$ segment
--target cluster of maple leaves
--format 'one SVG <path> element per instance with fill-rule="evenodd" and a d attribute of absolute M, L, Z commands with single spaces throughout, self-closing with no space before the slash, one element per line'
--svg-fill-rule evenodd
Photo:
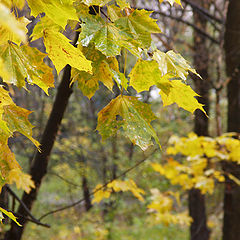
<path fill-rule="evenodd" d="M 0 87 L 0 186 L 15 182 L 28 193 L 34 185 L 28 175 L 22 172 L 20 167 L 8 145 L 8 139 L 13 136 L 14 132 L 19 132 L 32 141 L 37 148 L 42 149 L 38 142 L 32 137 L 32 126 L 27 117 L 32 112 L 16 105 L 10 96 L 6 86 L 12 84 L 27 89 L 27 84 L 34 84 L 38 86 L 47 94 L 49 88 L 54 87 L 54 83 L 52 69 L 44 63 L 43 59 L 48 56 L 51 60 L 58 74 L 68 63 L 72 68 L 72 82 L 78 82 L 79 87 L 85 96 L 91 98 L 99 88 L 99 80 L 111 91 L 115 81 L 121 93 L 99 112 L 97 129 L 104 139 L 112 136 L 121 129 L 130 140 L 144 150 L 153 143 L 152 138 L 160 145 L 157 135 L 150 123 L 156 118 L 149 104 L 143 103 L 136 97 L 128 96 L 128 87 L 133 87 L 137 92 L 148 91 L 151 86 L 155 85 L 159 90 L 164 107 L 174 103 L 192 113 L 198 108 L 204 111 L 201 105 L 195 97 L 198 96 L 186 82 L 187 76 L 189 71 L 197 74 L 182 56 L 172 51 L 165 53 L 155 48 L 152 43 L 151 34 L 161 32 L 155 20 L 150 17 L 151 12 L 144 10 L 133 9 L 127 1 L 123 0 L 112 1 L 108 0 L 54 0 L 50 1 L 38 0 L 28 0 L 27 3 L 31 10 L 31 15 L 38 18 L 38 22 L 34 28 L 30 38 L 27 38 L 27 25 L 30 21 L 26 17 L 17 18 L 18 9 L 23 9 L 26 0 L 3 0 L 0 4 L 0 75 L 4 83 Z M 138 59 L 135 65 L 128 76 L 119 70 L 118 62 L 116 57 L 126 50 Z M 74 47 L 63 33 L 67 25 L 79 32 L 78 46 Z M 37 49 L 29 46 L 29 42 L 43 37 L 46 53 L 42 53 Z M 89 8 L 92 4 L 100 7 L 95 16 L 89 13 Z M 167 0 L 171 4 L 176 3 L 181 5 L 180 0 Z M 81 28 L 77 28 L 80 24 Z"/>

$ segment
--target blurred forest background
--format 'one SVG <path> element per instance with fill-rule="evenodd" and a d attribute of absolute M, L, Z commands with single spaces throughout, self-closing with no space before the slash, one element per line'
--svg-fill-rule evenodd
<path fill-rule="evenodd" d="M 209 239 L 216 240 L 221 239 L 223 234 L 224 204 L 225 187 L 223 182 L 217 182 L 211 195 L 207 190 L 204 196 L 198 188 L 185 189 L 178 183 L 174 185 L 168 178 L 153 170 L 152 163 L 166 164 L 170 158 L 167 154 L 167 149 L 170 145 L 169 140 L 173 136 L 188 136 L 189 132 L 194 132 L 198 135 L 216 137 L 228 131 L 239 132 L 239 107 L 229 107 L 228 102 L 233 103 L 227 89 L 233 72 L 239 63 L 235 64 L 235 60 L 239 62 L 239 55 L 233 61 L 226 57 L 225 52 L 239 54 L 239 39 L 229 29 L 229 37 L 225 37 L 228 24 L 239 34 L 240 22 L 240 17 L 236 15 L 227 21 L 229 1 L 225 0 L 182 0 L 183 8 L 176 4 L 172 8 L 168 2 L 160 3 L 156 0 L 131 0 L 132 8 L 145 9 L 153 11 L 151 16 L 156 19 L 163 33 L 153 35 L 154 44 L 162 51 L 173 50 L 182 54 L 204 79 L 190 75 L 191 85 L 202 98 L 198 98 L 205 106 L 209 119 L 199 109 L 193 115 L 175 105 L 164 107 L 156 89 L 152 87 L 149 92 L 143 92 L 137 95 L 146 103 L 152 103 L 152 108 L 158 119 L 152 123 L 161 142 L 162 150 L 153 147 L 143 152 L 120 134 L 103 142 L 96 129 L 98 112 L 112 99 L 105 93 L 108 89 L 102 85 L 90 100 L 82 94 L 75 83 L 72 94 L 55 142 L 47 172 L 39 192 L 32 213 L 37 219 L 41 216 L 56 209 L 66 208 L 43 217 L 40 221 L 51 225 L 51 229 L 29 221 L 23 236 L 24 240 L 40 240 L 44 239 L 59 240 L 67 239 L 76 240 L 80 239 L 91 240 L 183 240 L 187 239 L 202 240 Z M 38 87 L 30 86 L 32 94 L 23 89 L 15 91 L 14 87 L 10 89 L 15 103 L 23 107 L 34 111 L 30 116 L 31 123 L 36 126 L 33 134 L 36 139 L 40 140 L 52 108 L 59 83 L 56 73 L 55 80 L 56 89 L 50 89 L 50 98 Z M 114 192 L 111 197 L 100 202 L 92 202 L 93 192 L 97 184 L 104 184 L 116 178 L 124 180 L 133 179 L 139 188 L 144 190 L 144 200 L 140 201 L 128 192 Z M 18 161 L 27 173 L 36 150 L 29 141 L 20 135 L 15 138 L 10 143 Z M 14 212 L 19 204 L 15 195 L 21 197 L 22 192 L 13 186 L 3 188 L 0 200 L 2 206 Z M 154 200 L 154 196 L 160 196 L 162 219 L 153 218 L 151 210 L 148 206 Z M 127 58 L 126 77 L 137 60 L 130 53 Z M 232 115 L 237 123 L 231 129 L 228 115 L 230 111 L 236 111 L 237 116 Z M 37 21 L 31 16 L 27 5 L 22 12 L 33 22 Z M 0 226 L 3 235 L 9 228 L 9 221 Z M 239 0 L 231 1 L 232 9 L 240 9 Z M 33 45 L 44 51 L 42 41 L 34 41 Z M 188 212 L 194 220 L 191 224 L 185 215 L 175 215 Z M 231 96 L 236 93 L 239 97 L 240 88 L 232 88 Z M 123 70 L 124 60 L 120 56 L 118 60 Z M 181 155 L 173 156 L 176 161 L 181 161 Z M 118 94 L 117 90 L 112 95 L 113 99 Z M 135 91 L 130 89 L 131 95 L 136 95 Z M 30 34 L 34 25 L 29 26 Z M 224 238 L 230 240 L 235 238 Z"/>

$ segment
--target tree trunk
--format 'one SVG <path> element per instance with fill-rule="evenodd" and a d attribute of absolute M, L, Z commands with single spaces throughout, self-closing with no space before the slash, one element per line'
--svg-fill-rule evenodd
<path fill-rule="evenodd" d="M 228 8 L 226 25 L 225 36 L 225 44 L 224 44 L 226 59 L 226 66 L 227 74 L 231 79 L 228 85 L 227 93 L 228 101 L 228 132 L 236 132 L 240 133 L 240 65 L 240 6 L 240 0 L 230 0 Z M 227 178 L 225 183 L 224 202 L 224 211 L 223 234 L 223 240 L 235 240 L 240 238 L 240 187 L 228 178 Z M 230 173 L 236 177 L 240 179 L 240 166 L 234 163 L 224 162 L 224 170 Z"/>
<path fill-rule="evenodd" d="M 22 201 L 31 212 L 32 208 L 37 196 L 43 177 L 46 175 L 47 171 L 48 164 L 53 146 L 65 111 L 70 97 L 72 93 L 72 88 L 70 87 L 71 79 L 71 67 L 68 65 L 66 65 L 63 71 L 61 81 L 57 91 L 57 94 L 48 120 L 45 128 L 40 142 L 41 146 L 41 152 L 37 151 L 31 163 L 30 172 L 31 177 L 35 184 L 35 188 L 31 190 L 28 194 L 24 192 L 22 197 Z M 17 211 L 16 215 L 19 216 L 18 221 L 23 225 L 20 227 L 13 222 L 11 224 L 11 228 L 6 232 L 4 240 L 20 240 L 21 238 L 27 222 L 25 219 L 28 215 L 28 214 L 21 204 Z M 77 31 L 74 38 L 73 43 L 75 47 L 79 34 Z"/>
<path fill-rule="evenodd" d="M 205 105 L 204 108 L 207 113 L 209 112 L 209 94 L 208 73 L 208 49 L 206 39 L 203 35 L 200 34 L 196 31 L 194 31 L 194 65 L 198 73 L 202 76 L 203 80 L 194 75 L 193 79 L 195 84 L 195 88 L 196 92 L 200 95 L 199 102 Z M 189 213 L 193 220 L 190 229 L 190 240 L 209 240 L 210 232 L 207 226 L 207 222 L 205 204 L 205 198 L 198 189 L 191 189 L 189 192 Z M 199 136 L 208 136 L 208 119 L 202 111 L 196 109 L 195 113 L 194 128 L 195 133 Z M 200 28 L 204 31 L 207 31 L 207 22 L 205 18 L 200 14 L 193 9 L 194 19 L 194 24 Z M 201 0 L 197 0 L 196 4 L 207 9 L 209 8 L 209 4 L 207 0 L 203 1 Z"/>
<path fill-rule="evenodd" d="M 82 185 L 84 198 L 85 202 L 84 200 L 85 206 L 85 210 L 88 211 L 92 208 L 91 198 L 90 197 L 90 193 L 88 185 L 88 182 L 86 176 L 83 176 L 82 179 Z"/>
<path fill-rule="evenodd" d="M 29 194 L 25 192 L 23 193 L 22 200 L 29 210 L 31 210 L 34 202 L 36 200 L 39 189 L 43 178 L 47 172 L 47 168 L 52 148 L 64 114 L 70 96 L 73 90 L 69 87 L 70 85 L 71 68 L 68 64 L 64 69 L 62 80 L 59 86 L 54 104 L 40 143 L 41 143 L 41 152 L 36 152 L 35 156 L 32 162 L 30 170 L 30 174 L 34 182 L 36 187 L 31 190 Z M 10 230 L 5 234 L 5 240 L 20 240 L 27 222 L 24 218 L 28 216 L 22 205 L 20 205 L 17 212 L 17 215 L 24 216 L 17 219 L 23 225 L 20 227 L 13 222 L 12 222 Z"/>

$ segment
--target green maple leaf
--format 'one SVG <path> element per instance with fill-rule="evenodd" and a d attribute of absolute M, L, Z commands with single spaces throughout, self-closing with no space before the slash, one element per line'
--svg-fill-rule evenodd
<path fill-rule="evenodd" d="M 151 44 L 151 33 L 161 33 L 161 31 L 158 26 L 156 22 L 157 20 L 152 19 L 149 15 L 151 14 L 151 12 L 144 10 L 134 10 L 129 16 L 123 17 L 120 18 L 116 20 L 115 24 L 121 31 L 120 33 L 127 37 L 135 39 L 143 48 L 149 48 Z"/>
<path fill-rule="evenodd" d="M 96 48 L 100 51 L 107 56 L 112 56 L 119 55 L 120 53 L 120 49 L 121 49 L 118 43 L 118 41 L 120 38 L 118 31 L 115 26 L 111 23 L 104 22 L 104 21 L 101 17 L 97 16 L 92 16 L 90 17 L 85 19 L 85 23 L 83 24 L 82 25 L 82 31 L 80 35 L 81 42 L 83 46 L 88 46 L 90 42 L 94 42 Z"/>
<path fill-rule="evenodd" d="M 60 26 L 64 29 L 67 23 L 68 19 L 75 20 L 79 20 L 77 16 L 76 11 L 73 6 L 73 0 L 55 0 L 49 1 L 41 0 L 35 1 L 37 0 L 27 0 L 28 4 L 31 9 L 31 14 L 36 17 L 39 14 L 43 12 L 45 13 L 47 17 L 49 17 L 52 21 Z"/>
<path fill-rule="evenodd" d="M 149 17 L 150 12 L 143 10 L 136 10 L 132 12 L 129 16 L 123 17 L 118 18 L 119 13 L 113 11 L 114 9 L 109 8 L 111 13 L 110 17 L 113 19 L 117 19 L 114 23 L 110 22 L 106 22 L 99 16 L 93 16 L 85 17 L 82 26 L 82 31 L 80 35 L 81 42 L 83 46 L 88 46 L 90 42 L 94 43 L 97 49 L 107 56 L 115 56 L 120 54 L 121 48 L 126 48 L 133 54 L 139 57 L 141 54 L 140 48 L 149 48 L 151 43 L 151 33 L 159 33 L 161 32 L 155 20 Z"/>
<path fill-rule="evenodd" d="M 82 2 L 88 6 L 96 5 L 101 7 L 104 6 L 110 2 L 112 1 L 110 0 L 82 0 Z M 116 0 L 116 2 L 121 8 L 122 9 L 126 7 L 130 7 L 130 4 L 128 3 L 124 0 Z"/>
<path fill-rule="evenodd" d="M 115 24 L 110 22 L 106 22 L 99 16 L 89 16 L 84 19 L 85 22 L 82 25 L 82 31 L 80 35 L 81 42 L 83 46 L 87 46 L 91 43 L 94 43 L 97 49 L 107 56 L 114 56 L 119 55 L 122 47 L 126 48 L 133 54 L 139 57 L 141 52 L 139 51 L 140 45 L 134 38 L 133 36 L 123 32 L 123 30 L 119 29 Z"/>
<path fill-rule="evenodd" d="M 107 6 L 107 11 L 108 15 L 111 20 L 112 21 L 114 22 L 121 17 L 122 17 L 122 13 L 121 8 L 117 7 L 119 6 L 114 5 L 111 5 Z"/>
<path fill-rule="evenodd" d="M 44 31 L 44 43 L 49 57 L 52 61 L 58 73 L 68 64 L 73 67 L 76 68 L 81 71 L 85 71 L 91 73 L 92 71 L 91 61 L 87 60 L 83 54 L 80 49 L 76 48 L 68 42 L 71 41 L 62 34 L 48 29 Z"/>
<path fill-rule="evenodd" d="M 54 87 L 54 81 L 52 71 L 53 70 L 43 62 L 43 58 L 47 55 L 42 53 L 38 50 L 27 45 L 18 46 L 13 43 L 9 41 L 4 45 L 0 45 L 0 56 L 4 61 L 4 65 L 9 77 L 5 79 L 2 75 L 4 81 L 8 83 L 13 84 L 19 87 L 25 87 L 25 78 L 29 84 L 36 84 L 41 88 L 48 94 L 48 87 Z"/>
<path fill-rule="evenodd" d="M 98 122 L 97 129 L 101 135 L 103 140 L 115 135 L 120 128 L 123 128 L 124 135 L 125 135 L 135 144 L 139 146 L 143 150 L 147 150 L 148 146 L 152 145 L 152 137 L 159 144 L 158 138 L 150 123 L 157 117 L 152 113 L 150 105 L 141 102 L 135 97 L 125 96 L 121 96 L 121 95 L 114 99 L 105 107 L 98 113 Z"/>

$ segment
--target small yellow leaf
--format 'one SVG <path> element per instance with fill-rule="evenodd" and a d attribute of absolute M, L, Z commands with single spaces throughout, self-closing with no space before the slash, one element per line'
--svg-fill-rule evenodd
<path fill-rule="evenodd" d="M 9 174 L 7 178 L 7 182 L 8 180 L 9 184 L 11 184 L 15 183 L 18 189 L 22 189 L 27 193 L 29 193 L 31 189 L 31 188 L 35 188 L 35 185 L 33 181 L 32 180 L 30 175 L 22 172 L 19 168 L 15 168 L 15 169 L 10 170 Z"/>
<path fill-rule="evenodd" d="M 103 187 L 101 186 L 103 185 L 99 184 L 95 187 L 94 191 L 95 193 L 94 192 L 94 197 L 92 201 L 92 203 L 96 203 L 94 202 L 98 203 L 103 200 L 103 199 L 111 197 L 110 196 L 110 191 L 106 190 L 106 191 L 102 189 L 98 190 L 98 189 Z"/>
<path fill-rule="evenodd" d="M 0 211 L 10 218 L 12 220 L 19 226 L 23 226 L 17 221 L 17 218 L 10 212 L 0 207 Z"/>
<path fill-rule="evenodd" d="M 240 180 L 236 177 L 233 175 L 229 173 L 228 172 L 228 177 L 232 180 L 238 185 L 240 186 Z"/>

